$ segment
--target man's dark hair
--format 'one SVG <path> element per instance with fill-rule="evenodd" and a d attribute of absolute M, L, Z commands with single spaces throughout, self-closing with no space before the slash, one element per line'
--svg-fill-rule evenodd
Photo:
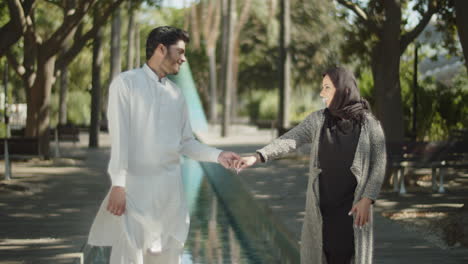
<path fill-rule="evenodd" d="M 190 40 L 189 35 L 186 31 L 174 27 L 168 26 L 162 26 L 153 29 L 149 34 L 147 38 L 146 45 L 146 59 L 149 60 L 153 54 L 158 45 L 162 44 L 167 47 L 176 43 L 181 40 L 188 44 Z"/>

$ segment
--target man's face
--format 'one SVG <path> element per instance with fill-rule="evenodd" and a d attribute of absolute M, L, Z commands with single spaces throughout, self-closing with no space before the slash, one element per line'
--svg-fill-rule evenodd
<path fill-rule="evenodd" d="M 162 63 L 162 67 L 166 74 L 176 74 L 180 71 L 180 66 L 186 61 L 185 52 L 185 42 L 181 40 L 180 39 L 177 43 L 170 46 L 166 48 L 165 56 Z"/>

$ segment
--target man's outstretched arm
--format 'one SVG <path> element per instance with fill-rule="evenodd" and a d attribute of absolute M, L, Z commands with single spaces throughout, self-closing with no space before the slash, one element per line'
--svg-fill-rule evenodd
<path fill-rule="evenodd" d="M 188 116 L 188 112 L 186 104 L 184 102 L 184 108 L 182 133 L 182 137 L 180 145 L 180 153 L 192 159 L 199 161 L 220 163 L 223 167 L 228 168 L 233 168 L 234 164 L 233 162 L 240 159 L 239 155 L 233 152 L 227 151 L 223 151 L 213 147 L 211 147 L 198 141 L 198 140 L 194 138 L 193 133 Z"/>

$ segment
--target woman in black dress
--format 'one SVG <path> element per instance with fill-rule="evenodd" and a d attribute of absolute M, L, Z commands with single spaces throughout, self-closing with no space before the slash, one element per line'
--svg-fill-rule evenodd
<path fill-rule="evenodd" d="M 354 263 L 372 263 L 373 245 L 372 227 L 365 226 L 370 221 L 372 203 L 379 193 L 384 174 L 385 162 L 385 140 L 379 123 L 370 112 L 368 102 L 360 96 L 354 75 L 349 71 L 340 67 L 334 67 L 324 73 L 320 95 L 327 106 L 325 110 L 321 110 L 313 113 L 297 126 L 265 147 L 257 151 L 256 155 L 244 157 L 235 165 L 239 170 L 253 165 L 258 162 L 265 162 L 292 151 L 303 143 L 312 143 L 311 160 L 311 176 L 308 186 L 306 216 L 303 228 L 301 248 L 301 263 L 321 263 L 324 257 L 328 264 L 349 264 L 354 258 Z M 321 222 L 321 237 L 315 230 Z M 320 213 L 318 217 L 315 211 L 318 206 Z M 318 191 L 318 199 L 314 198 Z M 318 172 L 315 178 L 313 172 Z"/>
<path fill-rule="evenodd" d="M 357 183 L 355 176 L 350 171 L 360 134 L 362 118 L 362 113 L 368 109 L 367 101 L 360 99 L 359 93 L 356 94 L 357 88 L 349 86 L 356 86 L 355 80 L 348 75 L 346 71 L 342 71 L 338 68 L 334 68 L 327 71 L 323 76 L 321 96 L 324 100 L 327 106 L 325 110 L 325 121 L 320 133 L 319 152 L 319 163 L 322 170 L 319 176 L 320 209 L 323 221 L 323 248 L 328 264 L 342 264 L 349 263 L 354 253 L 353 218 L 349 217 L 354 198 L 354 194 Z M 351 102 L 360 100 L 355 105 Z"/>

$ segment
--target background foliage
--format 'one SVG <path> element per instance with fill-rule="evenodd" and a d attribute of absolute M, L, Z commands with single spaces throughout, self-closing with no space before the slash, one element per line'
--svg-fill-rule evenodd
<path fill-rule="evenodd" d="M 367 29 L 353 22 L 355 17 L 349 11 L 332 1 L 306 0 L 291 0 L 292 42 L 291 48 L 292 58 L 292 78 L 291 82 L 293 89 L 291 109 L 292 122 L 297 123 L 304 119 L 308 114 L 323 107 L 318 95 L 321 86 L 322 72 L 332 65 L 344 65 L 352 69 L 357 76 L 361 93 L 374 107 L 373 88 L 373 80 L 370 64 L 369 51 L 377 37 Z M 238 83 L 238 115 L 252 122 L 270 122 L 277 118 L 278 104 L 278 60 L 279 20 L 277 9 L 272 13 L 270 8 L 266 8 L 265 1 L 253 0 L 249 18 L 240 34 L 239 40 L 240 49 Z M 468 128 L 468 79 L 466 69 L 461 66 L 459 73 L 448 83 L 442 83 L 431 77 L 419 80 L 419 102 L 417 112 L 417 138 L 421 140 L 440 140 L 447 139 L 451 130 Z M 71 123 L 79 125 L 90 125 L 90 104 L 92 49 L 91 42 L 69 66 L 69 90 L 67 119 Z M 190 10 L 190 6 L 184 9 L 162 8 L 157 5 L 145 3 L 140 6 L 136 18 L 140 26 L 140 39 L 141 63 L 145 58 L 144 50 L 146 37 L 150 30 L 161 25 L 170 25 L 186 29 Z M 433 50 L 419 55 L 420 62 L 426 58 L 434 58 L 443 51 L 448 56 L 461 56 L 461 50 L 457 38 L 454 23 L 453 6 L 449 0 L 444 0 L 444 8 L 436 15 L 434 27 L 440 32 L 440 41 L 426 44 L 428 50 Z M 188 45 L 187 55 L 196 84 L 206 110 L 212 98 L 209 97 L 209 68 L 208 59 L 205 49 L 193 47 L 193 42 Z M 410 134 L 412 129 L 413 101 L 413 51 L 410 47 L 401 58 L 400 72 L 406 134 Z M 48 1 L 37 1 L 36 16 L 39 37 L 45 38 L 57 27 L 63 16 L 58 7 Z M 102 95 L 106 96 L 109 83 L 110 40 L 110 24 L 104 27 L 104 58 L 101 76 L 105 87 Z M 10 103 L 26 103 L 24 84 L 11 70 L 9 74 Z M 410 17 L 424 11 L 425 1 L 402 1 L 403 11 L 403 30 L 407 28 L 411 21 Z M 128 16 L 127 5 L 122 5 L 122 33 L 121 37 L 122 69 L 125 71 L 127 43 L 126 31 Z M 57 80 L 53 88 L 51 126 L 57 123 L 59 85 Z M 370 1 L 366 11 L 376 17 L 376 23 L 381 23 L 379 16 L 383 10 L 379 1 Z M 9 19 L 8 9 L 4 0 L 0 4 L 0 26 L 4 25 Z M 22 57 L 23 38 L 12 49 L 14 56 Z M 218 77 L 220 72 L 221 37 L 217 43 Z M 84 28 L 91 27 L 92 19 L 89 15 L 84 18 Z M 239 7 L 245 1 L 239 0 Z M 200 5 L 203 1 L 198 1 L 194 4 Z M 271 1 L 277 5 L 279 1 Z M 3 57 L 0 62 L 4 63 Z"/>

